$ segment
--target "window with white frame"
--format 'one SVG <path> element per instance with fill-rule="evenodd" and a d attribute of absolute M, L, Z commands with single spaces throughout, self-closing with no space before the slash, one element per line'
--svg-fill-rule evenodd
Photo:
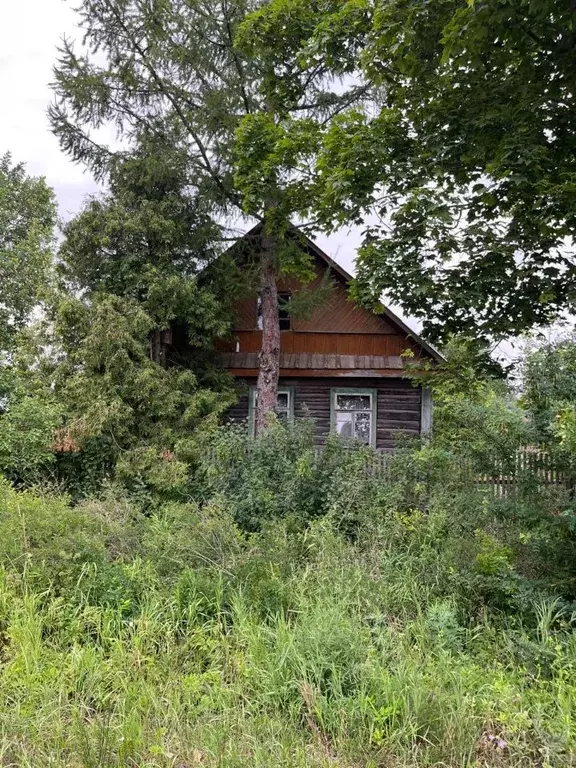
<path fill-rule="evenodd" d="M 353 439 L 365 444 L 375 447 L 376 443 L 376 402 L 377 394 L 375 390 L 365 389 L 332 389 L 331 414 L 332 425 L 337 434 L 344 438 Z"/>
<path fill-rule="evenodd" d="M 279 388 L 277 394 L 277 402 L 275 410 L 277 416 L 280 421 L 285 422 L 292 421 L 294 416 L 294 388 Z M 254 386 L 250 391 L 249 425 L 251 433 L 254 434 L 255 430 L 255 421 L 257 406 L 257 391 Z"/>

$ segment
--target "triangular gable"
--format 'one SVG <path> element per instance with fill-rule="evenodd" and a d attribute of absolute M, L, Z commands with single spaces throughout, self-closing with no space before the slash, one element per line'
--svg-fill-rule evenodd
<path fill-rule="evenodd" d="M 353 278 L 344 268 L 331 258 L 315 243 L 294 225 L 289 231 L 311 255 L 319 268 L 317 278 L 311 286 L 322 281 L 321 264 L 328 268 L 336 279 L 333 293 L 325 304 L 319 308 L 309 320 L 296 320 L 294 330 L 299 331 L 339 333 L 394 334 L 406 337 L 435 361 L 442 362 L 444 359 L 440 353 L 413 330 L 394 313 L 383 305 L 381 313 L 376 313 L 358 305 L 349 298 L 348 289 Z M 255 328 L 255 304 L 248 299 L 238 303 L 238 315 L 240 326 L 246 330 Z M 302 287 L 296 279 L 284 277 L 278 280 L 279 290 L 295 290 Z M 231 250 L 237 248 L 242 242 L 257 237 L 263 227 L 259 223 L 234 245 Z"/>

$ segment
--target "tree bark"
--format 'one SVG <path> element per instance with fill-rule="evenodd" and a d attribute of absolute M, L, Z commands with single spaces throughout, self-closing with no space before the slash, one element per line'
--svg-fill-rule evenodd
<path fill-rule="evenodd" d="M 255 427 L 256 435 L 260 434 L 269 426 L 271 414 L 276 410 L 280 360 L 280 328 L 275 264 L 276 252 L 276 239 L 263 231 L 261 246 L 261 287 L 260 292 L 262 320 L 262 345 L 259 357 L 259 374 L 257 384 L 257 401 Z"/>
<path fill-rule="evenodd" d="M 151 333 L 150 344 L 150 357 L 153 362 L 164 367 L 165 365 L 165 346 L 163 340 L 163 334 L 161 330 L 156 329 Z"/>

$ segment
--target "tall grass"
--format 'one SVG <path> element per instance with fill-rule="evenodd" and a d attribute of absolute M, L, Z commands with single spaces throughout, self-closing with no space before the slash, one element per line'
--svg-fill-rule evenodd
<path fill-rule="evenodd" d="M 342 464 L 318 470 L 299 455 L 283 469 L 290 498 L 273 498 L 262 464 L 256 467 L 255 499 L 240 498 L 232 478 L 212 477 L 197 500 L 149 511 L 112 496 L 72 508 L 66 499 L 14 491 L 0 484 L 0 643 L 0 765 L 75 767 L 311 766 L 372 767 L 460 766 L 559 767 L 576 765 L 576 641 L 566 560 L 570 539 L 542 501 L 540 514 L 524 515 L 471 489 L 456 491 L 442 474 L 436 488 L 421 489 L 399 476 L 388 487 L 343 471 Z M 255 526 L 256 499 L 269 499 L 261 525 Z M 297 515 L 300 497 L 308 503 L 306 515 Z M 331 492 L 314 493 L 317 481 Z M 549 551 L 563 552 L 551 565 Z"/>

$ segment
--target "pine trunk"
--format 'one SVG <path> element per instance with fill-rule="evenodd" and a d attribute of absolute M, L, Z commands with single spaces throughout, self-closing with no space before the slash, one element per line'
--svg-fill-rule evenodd
<path fill-rule="evenodd" d="M 261 301 L 262 323 L 262 345 L 259 357 L 259 373 L 257 385 L 256 434 L 260 434 L 268 427 L 270 420 L 270 415 L 276 410 L 280 360 L 280 330 L 277 287 L 276 282 L 275 257 L 275 238 L 263 233 L 261 248 Z"/>

